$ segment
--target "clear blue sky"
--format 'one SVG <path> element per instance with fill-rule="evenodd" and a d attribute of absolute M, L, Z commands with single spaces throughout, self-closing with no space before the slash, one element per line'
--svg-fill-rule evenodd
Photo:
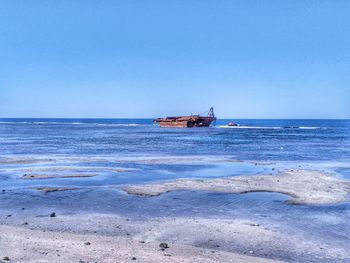
<path fill-rule="evenodd" d="M 150 117 L 201 112 L 213 105 L 220 118 L 350 118 L 350 0 L 331 0 L 299 1 L 289 0 L 242 1 L 200 0 L 119 1 L 37 0 L 1 0 L 0 5 L 0 117 Z"/>

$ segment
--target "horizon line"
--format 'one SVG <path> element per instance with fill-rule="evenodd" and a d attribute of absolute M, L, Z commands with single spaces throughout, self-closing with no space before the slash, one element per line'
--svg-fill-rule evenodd
<path fill-rule="evenodd" d="M 147 120 L 150 119 L 155 119 L 158 117 L 143 117 L 139 118 L 135 117 L 0 117 L 0 119 L 63 119 L 61 120 L 68 119 L 87 119 L 85 120 L 92 119 L 136 119 L 134 120 L 141 119 Z M 255 118 L 251 117 L 247 118 L 235 118 L 228 117 L 224 118 L 217 118 L 217 120 L 224 120 L 228 119 L 241 120 L 350 120 L 350 118 Z"/>

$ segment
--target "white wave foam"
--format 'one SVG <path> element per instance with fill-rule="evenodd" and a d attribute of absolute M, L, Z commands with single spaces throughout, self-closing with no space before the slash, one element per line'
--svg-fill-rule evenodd
<path fill-rule="evenodd" d="M 0 122 L 0 124 L 25 124 L 30 122 Z"/>
<path fill-rule="evenodd" d="M 133 123 L 127 124 L 109 123 L 95 123 L 71 122 L 30 122 L 26 121 L 24 122 L 0 122 L 0 124 L 25 124 L 44 125 L 90 125 L 109 126 L 113 126 L 130 127 L 143 126 L 147 126 L 147 124 L 141 124 Z M 148 124 L 151 125 L 153 124 Z"/>
<path fill-rule="evenodd" d="M 224 128 L 241 129 L 283 129 L 283 127 L 277 127 L 261 126 L 236 126 L 220 125 L 222 126 L 216 126 L 216 127 L 220 128 Z"/>
<path fill-rule="evenodd" d="M 303 126 L 299 127 L 299 129 L 321 129 L 321 127 L 306 127 Z"/>
<path fill-rule="evenodd" d="M 118 124 L 112 123 L 108 124 L 106 123 L 99 123 L 96 125 L 103 126 L 112 126 L 127 127 L 132 127 L 141 126 L 145 126 L 148 124 L 138 124 L 134 123 L 130 124 Z"/>
<path fill-rule="evenodd" d="M 321 127 L 317 127 L 295 126 L 276 127 L 270 126 L 234 126 L 223 125 L 219 126 L 215 126 L 218 128 L 224 128 L 241 129 L 321 129 Z"/>

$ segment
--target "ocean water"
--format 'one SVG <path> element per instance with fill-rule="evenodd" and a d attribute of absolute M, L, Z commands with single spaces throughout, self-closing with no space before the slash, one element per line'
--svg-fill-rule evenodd
<path fill-rule="evenodd" d="M 338 248 L 350 250 L 350 202 L 324 206 L 292 205 L 285 202 L 291 197 L 273 193 L 225 194 L 183 191 L 174 192 L 151 198 L 127 195 L 122 189 L 123 185 L 169 180 L 180 178 L 210 178 L 241 175 L 253 175 L 291 168 L 319 169 L 334 173 L 339 177 L 350 179 L 350 120 L 217 120 L 214 127 L 185 129 L 171 128 L 160 128 L 149 119 L 0 119 L 0 190 L 5 190 L 1 193 L 0 208 L 1 213 L 15 213 L 23 207 L 35 214 L 45 214 L 48 210 L 63 213 L 106 213 L 119 214 L 146 220 L 156 217 L 173 216 L 195 216 L 209 218 L 237 218 L 250 219 L 266 225 L 277 226 L 282 225 L 286 232 L 301 231 L 301 235 L 314 239 L 326 240 Z M 85 174 L 86 172 L 97 176 L 82 178 L 66 178 L 23 180 L 22 176 L 26 174 Z M 75 187 L 73 191 L 56 192 L 45 194 L 35 189 L 42 186 Z M 315 261 L 312 257 L 291 254 L 276 258 L 297 262 Z M 238 122 L 241 126 L 235 127 L 226 126 L 229 121 Z"/>
<path fill-rule="evenodd" d="M 188 129 L 160 128 L 149 119 L 0 119 L 0 146 L 2 155 L 46 155 L 57 154 L 78 156 L 85 155 L 176 155 L 186 156 L 193 155 L 226 155 L 239 160 L 317 161 L 350 161 L 350 120 L 235 120 L 242 126 L 236 127 L 230 127 L 226 125 L 230 120 L 218 120 L 214 128 Z"/>

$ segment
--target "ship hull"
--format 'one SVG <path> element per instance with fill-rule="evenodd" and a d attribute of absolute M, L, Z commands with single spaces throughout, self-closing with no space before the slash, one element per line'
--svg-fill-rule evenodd
<path fill-rule="evenodd" d="M 177 117 L 161 118 L 154 120 L 158 123 L 159 123 L 160 127 L 169 128 L 182 128 L 201 127 L 209 127 L 214 120 L 215 122 L 216 118 L 214 117 L 196 117 L 190 116 L 186 117 Z"/>

